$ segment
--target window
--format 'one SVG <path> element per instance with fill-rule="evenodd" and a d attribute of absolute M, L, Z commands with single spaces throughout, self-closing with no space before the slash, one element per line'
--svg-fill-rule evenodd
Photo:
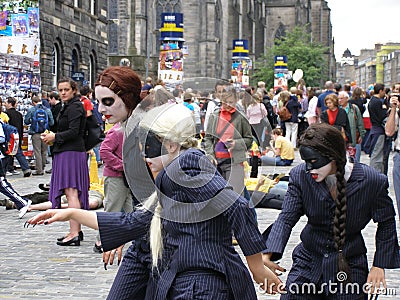
<path fill-rule="evenodd" d="M 88 77 L 89 85 L 90 86 L 93 88 L 96 80 L 96 62 L 95 55 L 93 52 L 90 56 L 89 71 Z"/>
<path fill-rule="evenodd" d="M 90 0 L 90 14 L 95 15 L 97 15 L 97 1 L 95 0 Z"/>
<path fill-rule="evenodd" d="M 79 59 L 78 55 L 77 50 L 74 49 L 72 52 L 71 63 L 71 76 L 74 73 L 79 71 Z"/>
<path fill-rule="evenodd" d="M 74 0 L 74 7 L 76 7 L 81 8 L 82 6 L 82 0 Z"/>
<path fill-rule="evenodd" d="M 52 87 L 57 87 L 57 82 L 60 76 L 60 52 L 58 47 L 59 46 L 55 44 L 53 47 L 52 56 L 52 79 Z"/>

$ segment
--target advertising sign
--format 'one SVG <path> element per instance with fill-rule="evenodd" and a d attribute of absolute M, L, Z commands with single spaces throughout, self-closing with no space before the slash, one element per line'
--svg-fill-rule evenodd
<path fill-rule="evenodd" d="M 289 89 L 288 88 L 288 80 L 289 74 L 288 69 L 287 56 L 275 56 L 274 61 L 274 87 L 275 91 L 279 86 L 285 90 Z"/>
<path fill-rule="evenodd" d="M 27 94 L 29 90 L 40 91 L 40 50 L 39 27 L 39 1 L 16 0 L 12 1 L 6 1 L 0 0 L 0 83 L 0 95 L 17 97 L 21 97 Z"/>
<path fill-rule="evenodd" d="M 0 96 L 4 99 L 8 97 L 14 97 L 17 101 L 17 110 L 24 115 L 31 106 L 30 92 L 39 92 L 41 89 L 40 66 L 39 11 L 39 0 L 0 0 Z M 33 156 L 31 136 L 27 134 L 27 128 L 25 125 L 21 148 L 25 156 Z"/>
<path fill-rule="evenodd" d="M 184 43 L 183 34 L 184 30 L 183 19 L 183 14 L 179 13 L 163 13 L 160 31 L 161 32 L 160 45 L 160 51 L 158 67 L 158 78 L 162 80 L 168 88 L 172 89 L 177 85 L 183 83 L 183 64 L 184 56 L 183 47 L 184 49 L 183 41 Z"/>
<path fill-rule="evenodd" d="M 234 83 L 241 87 L 245 87 L 249 86 L 250 77 L 249 79 L 249 73 L 252 68 L 252 61 L 249 56 L 248 40 L 236 39 L 238 40 L 233 40 L 232 60 L 231 77 Z"/>

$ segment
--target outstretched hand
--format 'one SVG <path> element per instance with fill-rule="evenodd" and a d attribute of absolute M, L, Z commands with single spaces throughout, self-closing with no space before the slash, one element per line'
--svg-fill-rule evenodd
<path fill-rule="evenodd" d="M 103 261 L 105 270 L 107 270 L 107 266 L 108 264 L 113 265 L 114 260 L 115 258 L 116 253 L 118 258 L 118 263 L 117 265 L 119 266 L 122 259 L 122 251 L 124 247 L 124 245 L 122 245 L 116 249 L 110 250 L 112 251 L 103 252 Z"/>
<path fill-rule="evenodd" d="M 24 227 L 28 227 L 30 225 L 40 225 L 42 224 L 47 225 L 56 222 L 68 221 L 71 217 L 71 213 L 70 209 L 50 209 L 35 216 L 29 219 L 25 222 Z"/>

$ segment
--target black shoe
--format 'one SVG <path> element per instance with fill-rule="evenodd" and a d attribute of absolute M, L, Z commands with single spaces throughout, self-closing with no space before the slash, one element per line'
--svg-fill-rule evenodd
<path fill-rule="evenodd" d="M 95 242 L 93 249 L 94 252 L 97 253 L 101 253 L 99 254 L 103 253 L 103 250 L 101 245 L 97 245 Z"/>
<path fill-rule="evenodd" d="M 58 240 L 57 245 L 64 246 L 80 246 L 80 243 L 79 236 L 77 236 L 65 242 L 59 241 Z"/>
<path fill-rule="evenodd" d="M 83 241 L 84 237 L 83 235 L 83 231 L 79 231 L 78 236 L 80 241 Z M 66 237 L 67 236 L 62 236 L 64 237 L 57 238 L 57 241 L 63 241 Z"/>
<path fill-rule="evenodd" d="M 25 178 L 26 177 L 30 177 L 32 173 L 29 169 L 27 171 L 26 169 L 23 173 Z"/>
<path fill-rule="evenodd" d="M 50 170 L 46 170 L 45 173 L 47 174 L 51 174 L 52 173 L 52 169 L 48 169 Z"/>
<path fill-rule="evenodd" d="M 45 184 L 41 183 L 37 186 L 42 190 L 45 191 L 49 191 L 50 189 L 50 184 Z"/>
<path fill-rule="evenodd" d="M 44 172 L 40 172 L 36 171 L 37 172 L 33 172 L 32 175 L 35 176 L 40 176 L 44 175 Z"/>

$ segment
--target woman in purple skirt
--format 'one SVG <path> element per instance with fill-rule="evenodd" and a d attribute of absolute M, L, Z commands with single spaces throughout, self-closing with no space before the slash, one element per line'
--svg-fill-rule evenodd
<path fill-rule="evenodd" d="M 86 118 L 85 111 L 78 95 L 77 83 L 68 78 L 63 78 L 58 81 L 58 90 L 61 98 L 64 104 L 59 114 L 58 123 L 58 129 L 56 133 L 51 132 L 42 134 L 42 138 L 45 143 L 50 145 L 54 142 L 52 173 L 49 195 L 49 199 L 52 203 L 52 208 L 61 208 L 61 197 L 64 193 L 67 198 L 69 207 L 87 209 L 89 209 L 88 193 L 90 182 L 84 139 L 84 133 Z M 81 229 L 81 224 L 72 220 L 70 222 L 70 232 L 58 240 L 57 244 L 61 246 L 79 246 L 83 236 Z"/>

